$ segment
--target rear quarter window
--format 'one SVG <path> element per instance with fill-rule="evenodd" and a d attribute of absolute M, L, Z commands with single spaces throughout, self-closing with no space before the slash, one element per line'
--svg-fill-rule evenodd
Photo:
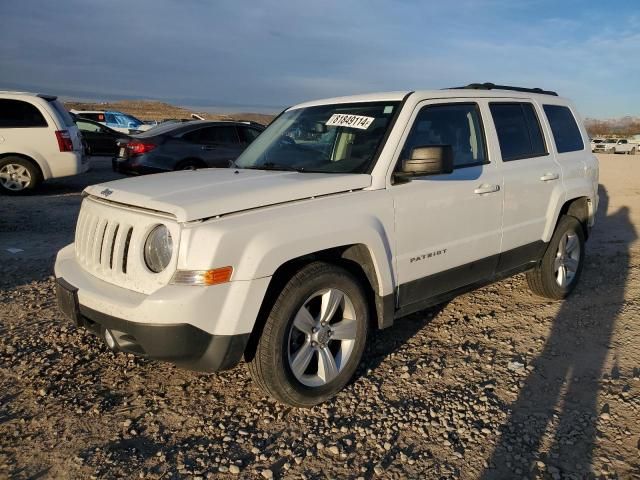
<path fill-rule="evenodd" d="M 571 111 L 568 107 L 556 105 L 544 105 L 543 107 L 551 128 L 555 143 L 558 153 L 565 153 L 575 151 L 579 151 L 584 149 L 584 145 L 579 128 Z"/>
<path fill-rule="evenodd" d="M 23 128 L 46 127 L 48 126 L 47 122 L 38 108 L 33 104 L 21 100 L 5 99 L 0 99 L 0 128 Z"/>
<path fill-rule="evenodd" d="M 75 124 L 71 116 L 64 106 L 57 100 L 47 101 L 52 108 L 57 114 L 60 118 L 64 126 L 69 127 L 74 126 Z"/>

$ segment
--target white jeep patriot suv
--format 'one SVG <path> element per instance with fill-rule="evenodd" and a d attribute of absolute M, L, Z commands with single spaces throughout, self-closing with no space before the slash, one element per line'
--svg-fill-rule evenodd
<path fill-rule="evenodd" d="M 335 395 L 356 372 L 370 330 L 390 327 L 394 320 L 490 282 L 525 270 L 532 292 L 553 299 L 565 298 L 577 284 L 584 261 L 585 245 L 597 209 L 598 164 L 589 147 L 588 136 L 571 103 L 552 92 L 475 83 L 465 88 L 430 91 L 380 93 L 307 102 L 287 109 L 241 154 L 232 168 L 178 172 L 118 181 L 86 188 L 73 243 L 59 252 L 55 267 L 58 302 L 66 317 L 100 335 L 110 347 L 202 371 L 226 370 L 244 359 L 253 378 L 266 393 L 293 406 L 313 406 Z"/>

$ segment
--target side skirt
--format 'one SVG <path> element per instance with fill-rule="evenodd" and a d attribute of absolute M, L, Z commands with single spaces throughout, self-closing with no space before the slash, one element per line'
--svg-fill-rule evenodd
<path fill-rule="evenodd" d="M 404 284 L 399 287 L 399 296 L 400 304 L 394 314 L 394 320 L 450 300 L 457 296 L 507 278 L 535 267 L 546 251 L 547 243 L 541 241 L 537 241 L 488 258 L 486 260 L 465 265 Z M 402 290 L 407 288 L 411 294 L 407 299 Z M 489 265 L 494 265 L 496 270 L 488 271 Z M 418 292 L 423 292 L 424 297 L 417 299 Z M 486 273 L 479 278 L 476 274 L 480 272 Z"/>

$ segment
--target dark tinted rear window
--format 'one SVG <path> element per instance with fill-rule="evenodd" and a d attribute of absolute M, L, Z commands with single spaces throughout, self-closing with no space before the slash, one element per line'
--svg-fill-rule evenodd
<path fill-rule="evenodd" d="M 543 107 L 551 128 L 558 153 L 562 153 L 583 150 L 584 146 L 580 131 L 576 123 L 574 116 L 568 107 L 555 105 L 544 105 Z"/>
<path fill-rule="evenodd" d="M 5 99 L 0 99 L 0 128 L 19 128 L 42 127 L 48 127 L 47 122 L 38 108 L 30 103 L 19 100 Z"/>
<path fill-rule="evenodd" d="M 63 122 L 66 127 L 74 126 L 74 122 L 71 116 L 64 106 L 57 100 L 53 99 L 54 100 L 49 100 L 49 104 L 58 114 Z"/>
<path fill-rule="evenodd" d="M 543 136 L 540 127 L 533 105 L 529 103 L 490 103 L 490 108 L 498 136 L 503 161 L 507 161 L 541 156 L 547 154 Z"/>

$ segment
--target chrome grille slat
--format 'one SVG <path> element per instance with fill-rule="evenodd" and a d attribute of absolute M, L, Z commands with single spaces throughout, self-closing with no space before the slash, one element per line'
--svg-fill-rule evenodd
<path fill-rule="evenodd" d="M 124 224 L 120 224 L 114 243 L 115 246 L 112 261 L 112 271 L 116 274 L 124 273 L 122 267 L 124 260 L 126 237 L 130 228 L 130 225 Z"/>
<path fill-rule="evenodd" d="M 106 230 L 104 235 L 104 239 L 102 245 L 102 253 L 101 257 L 100 266 L 104 269 L 110 269 L 110 258 L 113 244 L 114 240 L 114 236 L 116 229 L 118 225 L 116 222 L 109 222 L 108 228 Z"/>
<path fill-rule="evenodd" d="M 105 234 L 108 224 L 106 219 L 99 219 L 97 223 L 95 232 L 93 240 L 91 261 L 95 264 L 99 263 L 102 256 L 102 253 L 101 253 L 103 246 Z"/>

